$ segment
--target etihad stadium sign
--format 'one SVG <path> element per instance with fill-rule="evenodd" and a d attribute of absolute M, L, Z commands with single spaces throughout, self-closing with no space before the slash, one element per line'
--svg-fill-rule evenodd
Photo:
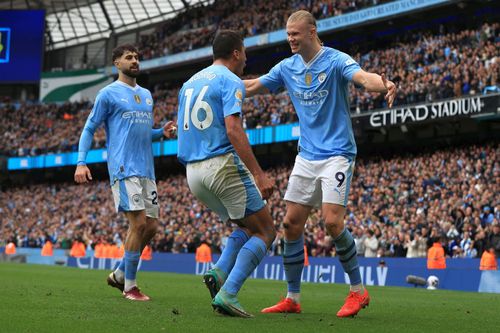
<path fill-rule="evenodd" d="M 362 116 L 365 124 L 368 117 L 370 127 L 375 128 L 436 120 L 444 118 L 468 117 L 496 115 L 499 104 L 499 99 L 500 95 L 484 95 L 440 101 L 432 103 L 422 104 L 373 112 L 363 115 L 353 116 L 353 120 Z"/>

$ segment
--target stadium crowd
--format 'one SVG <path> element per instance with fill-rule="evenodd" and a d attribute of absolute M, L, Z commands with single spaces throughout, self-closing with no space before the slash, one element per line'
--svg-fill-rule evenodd
<path fill-rule="evenodd" d="M 395 105 L 405 105 L 414 103 L 500 90 L 499 72 L 500 60 L 500 23 L 490 24 L 486 23 L 477 29 L 432 36 L 424 33 L 414 34 L 408 37 L 406 41 L 387 49 L 371 51 L 365 54 L 352 54 L 362 67 L 369 71 L 378 72 L 385 70 L 388 76 L 401 83 Z M 6 99 L 0 105 L 0 113 L 3 120 L 0 124 L 0 154 L 11 156 L 25 156 L 77 150 L 80 130 L 83 126 L 93 104 L 87 102 L 62 104 L 13 104 Z M 248 99 L 244 105 L 244 125 L 247 129 L 296 122 L 297 118 L 288 94 L 258 96 Z M 166 84 L 157 84 L 152 91 L 155 102 L 155 126 L 176 118 L 178 86 L 173 88 Z M 354 88 L 351 91 L 351 111 L 354 113 L 382 108 L 386 106 L 382 95 L 370 93 Z M 105 134 L 101 127 L 94 139 L 94 148 L 102 148 L 105 144 Z"/>
<path fill-rule="evenodd" d="M 345 225 L 352 231 L 360 257 L 425 257 L 427 249 L 437 239 L 441 239 L 448 257 L 480 257 L 486 248 L 495 247 L 497 259 L 500 253 L 500 143 L 451 148 L 412 155 L 396 156 L 386 159 L 358 159 L 348 201 Z M 7 189 L 0 193 L 0 247 L 11 241 L 21 247 L 42 247 L 47 239 L 51 240 L 56 248 L 69 249 L 73 241 L 78 240 L 93 248 L 97 243 L 121 245 L 128 226 L 123 215 L 115 213 L 108 181 L 95 181 L 88 185 L 61 184 L 39 185 Z M 161 207 L 160 221 L 161 227 L 152 243 L 154 251 L 181 253 L 191 253 L 203 242 L 207 242 L 215 253 L 220 252 L 232 230 L 232 225 L 223 223 L 193 197 L 188 188 L 184 175 L 169 175 L 158 181 L 159 200 Z M 320 210 L 313 210 L 309 217 L 306 228 L 306 245 L 311 256 L 335 256 L 335 250 L 330 237 L 326 234 Z M 277 190 L 268 202 L 275 223 L 278 227 L 282 223 L 285 212 L 284 194 L 291 169 L 287 165 L 267 170 L 276 181 Z M 283 249 L 283 234 L 280 229 L 270 252 L 275 255 L 281 254 Z"/>
<path fill-rule="evenodd" d="M 318 19 L 339 15 L 390 1 L 386 0 L 348 0 L 334 1 L 312 0 L 296 0 L 288 1 L 284 0 L 272 1 L 259 0 L 257 1 L 242 0 L 238 1 L 216 1 L 208 6 L 201 4 L 191 7 L 185 12 L 159 26 L 151 33 L 147 32 L 141 35 L 139 46 L 143 53 L 144 60 L 196 49 L 210 45 L 215 32 L 219 29 L 231 29 L 239 31 L 245 37 L 256 35 L 281 29 L 285 26 L 288 16 L 295 11 L 301 9 L 309 10 Z"/>

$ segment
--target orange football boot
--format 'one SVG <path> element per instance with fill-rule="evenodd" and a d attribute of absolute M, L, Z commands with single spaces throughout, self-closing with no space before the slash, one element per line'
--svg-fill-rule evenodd
<path fill-rule="evenodd" d="M 261 313 L 301 313 L 301 308 L 300 304 L 295 302 L 290 298 L 283 298 L 282 300 L 275 305 L 261 310 Z"/>
<path fill-rule="evenodd" d="M 341 318 L 348 317 L 353 317 L 363 308 L 367 307 L 370 302 L 370 297 L 368 293 L 366 288 L 364 288 L 364 292 L 365 293 L 361 294 L 357 292 L 350 291 L 348 296 L 346 297 L 344 305 L 341 308 L 337 313 L 337 317 Z"/>

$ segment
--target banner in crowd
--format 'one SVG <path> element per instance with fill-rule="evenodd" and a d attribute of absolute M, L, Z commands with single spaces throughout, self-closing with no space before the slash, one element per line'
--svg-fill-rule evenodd
<path fill-rule="evenodd" d="M 359 257 L 359 261 L 361 274 L 364 284 L 368 286 L 391 286 L 414 287 L 406 282 L 406 276 L 411 275 L 419 276 L 426 279 L 432 274 L 439 278 L 439 288 L 452 290 L 492 292 L 500 293 L 500 271 L 489 272 L 485 275 L 479 268 L 479 259 L 447 259 L 447 270 L 430 270 L 426 268 L 427 262 L 426 258 L 365 258 Z M 212 263 L 197 263 L 193 254 L 154 253 L 152 261 L 141 261 L 139 270 L 201 275 L 214 266 Z M 304 268 L 302 282 L 321 283 L 349 283 L 349 278 L 344 272 L 337 258 L 309 258 L 310 265 Z M 278 256 L 267 256 L 252 274 L 252 278 L 276 280 L 285 280 L 282 258 Z M 68 266 L 84 269 L 97 269 L 112 270 L 118 263 L 120 259 L 98 259 L 93 257 L 75 258 L 70 257 L 67 262 Z M 214 256 L 215 263 L 218 256 Z"/>
<path fill-rule="evenodd" d="M 497 108 L 500 104 L 500 94 L 494 94 L 490 95 L 478 95 L 438 101 L 432 103 L 420 104 L 409 106 L 399 107 L 352 116 L 353 120 L 361 120 L 361 126 L 364 128 L 368 127 L 375 128 L 402 125 L 412 123 L 419 123 L 432 121 L 436 121 L 447 118 L 469 117 L 471 118 L 497 115 Z"/>
<path fill-rule="evenodd" d="M 43 72 L 40 84 L 40 101 L 45 103 L 56 102 L 75 102 L 83 100 L 87 100 L 94 101 L 98 91 L 113 81 L 113 78 L 108 76 L 104 73 L 96 70 L 79 70 L 81 71 L 59 72 Z"/>

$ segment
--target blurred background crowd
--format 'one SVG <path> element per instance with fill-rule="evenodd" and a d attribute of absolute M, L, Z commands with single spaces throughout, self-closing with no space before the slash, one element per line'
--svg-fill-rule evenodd
<path fill-rule="evenodd" d="M 431 36 L 424 33 L 410 34 L 406 37 L 406 41 L 386 49 L 372 50 L 367 53 L 352 53 L 354 57 L 365 70 L 376 72 L 386 71 L 388 77 L 399 83 L 399 88 L 394 107 L 424 102 L 430 102 L 441 99 L 500 91 L 499 71 L 500 61 L 500 23 L 489 24 L 485 23 L 476 29 Z M 69 103 L 64 104 L 14 103 L 5 98 L 0 105 L 0 112 L 3 116 L 3 120 L 0 124 L 0 154 L 11 156 L 26 156 L 69 151 L 77 151 L 80 132 L 92 107 L 91 102 Z M 288 94 L 284 92 L 276 95 L 261 95 L 246 100 L 243 109 L 244 127 L 248 129 L 296 122 L 298 120 Z M 152 91 L 155 102 L 155 125 L 157 128 L 169 120 L 176 120 L 178 87 L 168 83 L 156 85 Z M 352 87 L 351 92 L 351 113 L 367 112 L 386 107 L 382 94 L 370 93 Z M 101 148 L 105 146 L 105 134 L 102 127 L 94 138 L 93 148 Z"/>
<path fill-rule="evenodd" d="M 395 156 L 384 159 L 358 159 L 348 201 L 345 224 L 353 233 L 360 257 L 425 257 L 427 249 L 435 241 L 441 241 L 449 257 L 479 257 L 487 247 L 493 246 L 500 256 L 500 144 L 487 145 L 461 147 L 425 152 L 415 155 Z M 78 240 L 93 248 L 98 243 L 122 245 L 128 225 L 123 215 L 115 212 L 108 181 L 95 181 L 85 186 L 64 183 L 37 185 L 8 189 L 0 193 L 0 214 L 2 221 L 0 232 L 0 246 L 10 241 L 22 247 L 42 247 L 48 238 L 57 248 L 69 249 L 73 241 Z M 190 193 L 184 175 L 171 175 L 158 181 L 161 226 L 152 243 L 153 250 L 162 252 L 191 253 L 203 242 L 207 242 L 215 253 L 220 253 L 233 227 L 222 222 Z M 277 189 L 268 203 L 279 235 L 269 252 L 278 256 L 283 251 L 283 235 L 281 226 L 285 212 L 284 194 L 291 169 L 288 165 L 266 170 L 276 182 Z M 311 256 L 335 256 L 335 250 L 331 238 L 326 234 L 320 210 L 314 209 L 309 217 L 305 233 L 307 250 Z"/>

